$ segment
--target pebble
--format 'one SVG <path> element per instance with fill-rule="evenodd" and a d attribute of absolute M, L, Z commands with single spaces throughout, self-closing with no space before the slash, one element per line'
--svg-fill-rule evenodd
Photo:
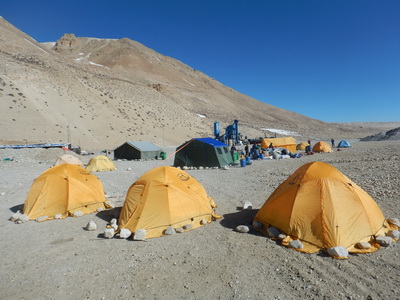
<path fill-rule="evenodd" d="M 390 246 L 391 245 L 393 240 L 392 239 L 390 236 L 380 236 L 376 237 L 376 242 L 380 245 L 386 247 Z"/>
<path fill-rule="evenodd" d="M 246 201 L 243 206 L 244 211 L 246 209 L 252 209 L 252 203 L 248 201 Z"/>
<path fill-rule="evenodd" d="M 202 219 L 200 222 L 201 225 L 206 225 L 207 224 L 207 220 L 206 219 Z"/>
<path fill-rule="evenodd" d="M 83 216 L 83 212 L 81 211 L 75 211 L 73 214 L 74 217 L 79 217 Z"/>
<path fill-rule="evenodd" d="M 296 249 L 300 249 L 304 248 L 304 246 L 300 240 L 293 240 L 289 242 L 289 246 Z"/>
<path fill-rule="evenodd" d="M 392 238 L 397 240 L 398 239 L 400 238 L 400 231 L 396 230 L 392 230 L 388 232 L 387 235 L 388 236 Z"/>
<path fill-rule="evenodd" d="M 176 233 L 183 233 L 184 231 L 185 230 L 181 227 L 179 227 L 175 229 Z"/>
<path fill-rule="evenodd" d="M 349 254 L 348 250 L 345 247 L 341 246 L 336 246 L 338 247 L 333 247 L 328 249 L 327 251 L 330 256 L 343 258 L 347 258 Z"/>
<path fill-rule="evenodd" d="M 123 239 L 126 239 L 130 237 L 132 233 L 131 232 L 129 229 L 125 228 L 124 228 L 120 230 L 120 234 L 119 237 Z"/>
<path fill-rule="evenodd" d="M 146 239 L 146 233 L 147 235 L 146 229 L 140 229 L 136 230 L 134 234 L 133 239 L 138 241 L 142 241 Z"/>
<path fill-rule="evenodd" d="M 90 222 L 86 225 L 85 229 L 89 231 L 93 231 L 97 229 L 97 224 L 93 221 L 88 221 Z"/>
<path fill-rule="evenodd" d="M 355 246 L 356 248 L 361 249 L 367 249 L 371 248 L 371 244 L 367 242 L 358 242 Z"/>
<path fill-rule="evenodd" d="M 263 228 L 263 224 L 261 222 L 257 221 L 253 221 L 252 225 L 254 226 L 252 227 L 259 229 Z"/>
<path fill-rule="evenodd" d="M 249 227 L 244 225 L 240 225 L 236 227 L 236 231 L 241 233 L 245 233 L 249 232 Z"/>
<path fill-rule="evenodd" d="M 173 228 L 172 226 L 168 226 L 165 231 L 165 235 L 171 235 L 176 234 L 176 232 Z"/>
<path fill-rule="evenodd" d="M 275 227 L 271 226 L 267 228 L 267 232 L 269 236 L 273 238 L 277 238 L 280 234 L 279 230 Z"/>
<path fill-rule="evenodd" d="M 194 227 L 190 224 L 187 224 L 183 225 L 183 227 L 184 230 L 189 230 L 193 228 Z"/>
<path fill-rule="evenodd" d="M 110 239 L 114 237 L 115 232 L 113 228 L 106 228 L 104 231 L 104 237 Z"/>

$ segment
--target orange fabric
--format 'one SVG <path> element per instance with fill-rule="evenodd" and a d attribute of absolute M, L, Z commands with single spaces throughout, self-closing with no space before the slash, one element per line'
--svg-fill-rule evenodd
<path fill-rule="evenodd" d="M 266 201 L 253 219 L 263 224 L 262 232 L 266 234 L 266 229 L 270 226 L 274 226 L 287 235 L 286 246 L 291 239 L 300 239 L 305 247 L 299 251 L 310 253 L 329 248 L 339 246 L 347 248 L 349 252 L 367 253 L 379 249 L 376 245 L 368 249 L 357 249 L 354 245 L 361 241 L 372 242 L 374 235 L 384 235 L 390 228 L 376 202 L 363 190 L 334 167 L 326 163 L 320 162 L 313 162 L 304 165 L 297 170 L 276 189 Z"/>
<path fill-rule="evenodd" d="M 135 182 L 128 190 L 124 204 L 119 217 L 119 229 L 128 228 L 132 233 L 139 229 L 146 229 L 147 234 L 146 238 L 158 237 L 164 235 L 165 229 L 169 226 L 176 228 L 190 224 L 193 229 L 201 226 L 200 222 L 203 219 L 210 223 L 214 217 L 220 217 L 215 214 L 213 208 L 216 206 L 213 200 L 209 197 L 201 184 L 186 172 L 174 167 L 158 167 L 146 173 Z"/>
<path fill-rule="evenodd" d="M 99 209 L 103 210 L 110 207 L 106 201 L 101 181 L 95 176 L 88 171 L 76 165 L 68 164 L 62 164 L 51 168 L 40 175 L 34 182 L 29 192 L 24 206 L 23 213 L 28 215 L 31 220 L 42 218 L 42 220 L 54 219 L 59 214 L 58 218 L 64 218 L 69 215 L 73 215 L 74 212 L 80 211 L 84 214 L 92 213 Z"/>
<path fill-rule="evenodd" d="M 296 151 L 296 140 L 292 137 L 284 137 L 280 138 L 263 138 L 261 142 L 261 148 L 266 149 L 268 148 L 271 143 L 275 147 L 280 147 L 284 148 L 288 150 L 292 153 L 295 153 Z"/>

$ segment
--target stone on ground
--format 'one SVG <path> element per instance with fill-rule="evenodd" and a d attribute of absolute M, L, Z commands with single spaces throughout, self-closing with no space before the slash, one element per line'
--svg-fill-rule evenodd
<path fill-rule="evenodd" d="M 330 256 L 343 258 L 347 258 L 349 254 L 348 250 L 345 247 L 341 246 L 336 246 L 338 247 L 333 247 L 328 249 L 327 251 Z"/>
<path fill-rule="evenodd" d="M 110 239 L 114 237 L 115 232 L 113 228 L 106 228 L 104 231 L 104 237 Z"/>
<path fill-rule="evenodd" d="M 368 242 L 358 242 L 355 246 L 356 248 L 361 249 L 367 249 L 371 248 L 371 244 Z"/>
<path fill-rule="evenodd" d="M 173 228 L 172 226 L 168 226 L 165 231 L 165 235 L 171 235 L 176 234 L 176 232 Z"/>
<path fill-rule="evenodd" d="M 131 232 L 129 229 L 125 228 L 124 228 L 120 230 L 120 236 L 119 234 L 120 238 L 121 238 L 125 239 L 130 237 L 132 233 Z"/>
<path fill-rule="evenodd" d="M 280 231 L 275 227 L 271 226 L 267 228 L 267 232 L 269 236 L 273 238 L 277 238 L 280 234 Z"/>
<path fill-rule="evenodd" d="M 142 241 L 146 239 L 146 233 L 147 235 L 146 229 L 140 229 L 136 230 L 134 234 L 133 239 L 138 241 Z"/>
<path fill-rule="evenodd" d="M 387 235 L 388 236 L 396 240 L 400 238 L 400 231 L 396 230 L 392 230 L 388 232 Z"/>
<path fill-rule="evenodd" d="M 387 247 L 391 245 L 393 240 L 390 236 L 379 236 L 377 237 L 376 238 L 376 242 L 380 245 L 386 247 Z"/>
<path fill-rule="evenodd" d="M 89 231 L 93 231 L 97 229 L 97 224 L 93 221 L 88 221 L 90 222 L 86 225 L 85 229 Z"/>
<path fill-rule="evenodd" d="M 245 233 L 249 232 L 249 227 L 244 225 L 240 225 L 236 227 L 236 231 L 241 233 Z"/>
<path fill-rule="evenodd" d="M 289 246 L 296 249 L 300 249 L 304 248 L 304 246 L 300 240 L 293 240 L 289 242 Z"/>

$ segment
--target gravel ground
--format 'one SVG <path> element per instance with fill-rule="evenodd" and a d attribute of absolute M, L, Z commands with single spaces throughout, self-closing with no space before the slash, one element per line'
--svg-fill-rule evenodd
<path fill-rule="evenodd" d="M 53 164 L 56 158 L 64 152 L 58 149 L 38 149 L 0 150 L 0 218 L 3 265 L 0 271 L 0 285 L 3 299 L 399 299 L 398 287 L 400 283 L 399 245 L 395 244 L 371 254 L 352 255 L 346 260 L 335 260 L 323 253 L 306 254 L 288 249 L 252 230 L 245 235 L 234 230 L 237 225 L 249 225 L 254 215 L 277 186 L 302 165 L 311 161 L 323 161 L 331 164 L 360 186 L 375 199 L 386 217 L 400 217 L 400 141 L 381 142 L 352 142 L 354 147 L 326 154 L 317 154 L 295 159 L 270 160 L 254 161 L 252 165 L 242 168 L 233 166 L 228 170 L 188 170 L 190 174 L 198 180 L 218 205 L 217 211 L 223 218 L 204 227 L 181 234 L 139 242 L 119 239 L 103 239 L 101 235 L 107 223 L 113 218 L 112 211 L 88 215 L 78 218 L 69 218 L 38 223 L 33 221 L 18 225 L 8 220 L 12 213 L 19 209 L 24 202 L 33 180 Z M 132 183 L 148 170 L 161 165 L 172 165 L 173 158 L 163 161 L 115 161 L 118 169 L 112 172 L 95 173 L 103 183 L 106 194 L 118 207 L 122 206 L 126 191 Z M 82 228 L 91 220 L 95 221 L 100 229 L 94 231 L 86 231 Z M 240 210 L 246 200 L 253 204 L 253 210 Z M 90 156 L 81 156 L 83 163 L 89 162 Z M 167 155 L 172 154 L 175 148 L 167 148 Z"/>

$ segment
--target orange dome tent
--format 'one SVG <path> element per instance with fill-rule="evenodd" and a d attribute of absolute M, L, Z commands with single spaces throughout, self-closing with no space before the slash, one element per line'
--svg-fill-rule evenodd
<path fill-rule="evenodd" d="M 308 143 L 303 141 L 304 142 L 302 142 L 298 144 L 297 143 L 296 150 L 300 150 L 305 151 L 307 146 L 310 146 Z"/>
<path fill-rule="evenodd" d="M 317 252 L 321 249 L 325 251 L 330 248 L 342 246 L 352 253 L 366 253 L 378 250 L 379 246 L 375 241 L 375 236 L 384 235 L 390 230 L 395 229 L 393 225 L 389 225 L 377 204 L 368 194 L 334 167 L 326 163 L 320 162 L 312 162 L 304 165 L 298 169 L 277 188 L 266 201 L 254 218 L 253 226 L 258 230 L 269 236 L 269 228 L 274 227 L 287 236 L 281 242 L 287 247 L 292 240 L 300 240 L 304 247 L 296 250 L 309 253 Z M 359 249 L 358 242 L 367 242 L 372 246 L 366 249 Z"/>
<path fill-rule="evenodd" d="M 167 227 L 172 226 L 174 229 L 179 228 L 194 229 L 211 222 L 215 218 L 221 218 L 214 213 L 215 204 L 212 198 L 208 197 L 206 192 L 201 184 L 186 172 L 174 167 L 158 167 L 146 173 L 137 180 L 128 190 L 124 204 L 121 211 L 118 224 L 120 230 L 126 228 L 133 232 L 139 229 L 146 229 L 146 238 L 151 238 L 163 236 Z"/>
<path fill-rule="evenodd" d="M 57 166 L 50 168 L 35 179 L 29 192 L 23 209 L 23 213 L 28 215 L 29 219 L 41 221 L 52 219 L 59 219 L 67 217 L 68 215 L 75 216 L 79 216 L 106 209 L 110 207 L 106 201 L 102 184 L 99 179 L 88 171 L 76 165 L 68 164 L 62 164 Z"/>
<path fill-rule="evenodd" d="M 331 146 L 325 142 L 321 141 L 315 144 L 312 149 L 313 152 L 317 152 L 321 153 L 322 152 L 326 153 L 329 152 L 333 152 Z"/>
<path fill-rule="evenodd" d="M 115 165 L 111 159 L 107 157 L 102 155 L 99 155 L 91 159 L 86 167 L 87 170 L 91 172 L 111 171 L 115 170 L 117 169 Z"/>

